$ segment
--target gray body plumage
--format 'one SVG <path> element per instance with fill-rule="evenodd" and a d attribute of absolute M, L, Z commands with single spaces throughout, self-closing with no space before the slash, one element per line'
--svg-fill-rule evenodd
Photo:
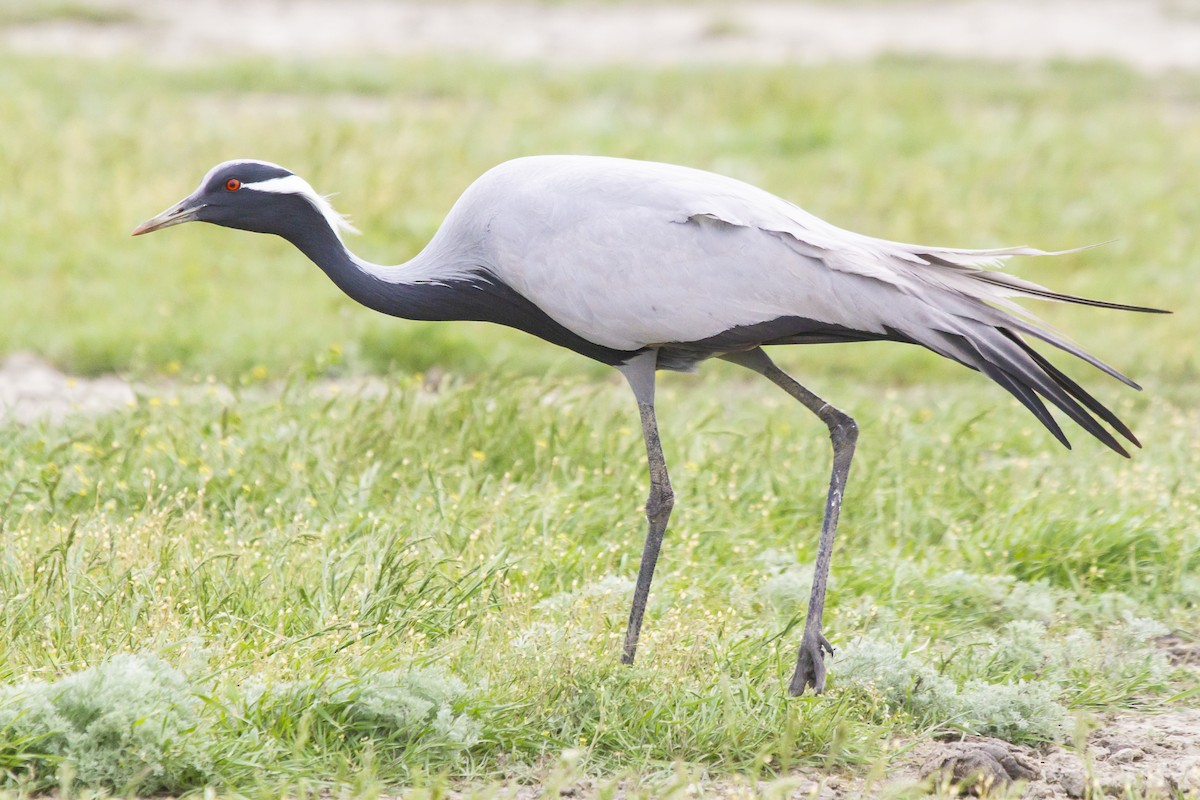
<path fill-rule="evenodd" d="M 651 579 L 674 499 L 653 411 L 656 369 L 688 370 L 707 358 L 719 357 L 761 373 L 815 413 L 829 427 L 834 456 L 809 608 L 791 691 L 825 687 L 823 653 L 832 651 L 820 628 L 836 523 L 858 433 L 854 421 L 780 371 L 761 348 L 769 345 L 887 340 L 917 344 L 984 374 L 1019 399 L 1065 445 L 1066 437 L 1042 400 L 1048 401 L 1109 447 L 1128 456 L 1108 427 L 1137 445 L 1132 432 L 1113 413 L 1031 347 L 1026 337 L 1040 339 L 1135 387 L 1129 379 L 1040 324 L 1011 301 L 1024 296 L 1129 310 L 1151 310 L 1063 295 L 997 270 L 1010 256 L 1046 254 L 1029 248 L 970 250 L 902 244 L 842 230 L 757 187 L 712 173 L 664 164 L 598 157 L 542 156 L 511 160 L 488 171 L 463 192 L 428 245 L 409 262 L 393 266 L 371 264 L 350 254 L 340 239 L 347 222 L 302 179 L 280 166 L 256 161 L 232 161 L 214 167 L 191 196 L 135 230 L 135 235 L 193 220 L 283 236 L 304 252 L 349 296 L 380 312 L 416 320 L 483 320 L 517 328 L 622 370 L 638 401 L 650 468 L 649 526 L 622 658 L 632 663 Z"/>
<path fill-rule="evenodd" d="M 1132 440 L 1127 428 L 1033 352 L 1021 335 L 1030 335 L 1059 347 L 1132 386 L 1132 381 L 1020 312 L 1009 298 L 1020 295 L 1122 308 L 1127 307 L 1063 295 L 995 270 L 1003 260 L 1016 255 L 1045 255 L 1043 251 L 1022 247 L 980 251 L 902 244 L 842 230 L 757 187 L 720 175 L 667 164 L 595 157 L 541 156 L 508 161 L 485 173 L 460 198 L 427 248 L 410 263 L 394 267 L 361 266 L 385 280 L 399 282 L 492 280 L 527 300 L 555 324 L 603 350 L 583 353 L 616 366 L 624 353 L 658 350 L 658 368 L 687 370 L 703 359 L 764 345 L 879 340 L 916 343 L 989 376 L 1024 403 L 1064 445 L 1067 439 L 1038 396 L 1045 398 L 1114 450 L 1126 451 L 1093 417 L 1094 413 Z M 554 328 L 526 315 L 528 332 L 570 348 Z M 506 305 L 496 297 L 497 313 Z"/>

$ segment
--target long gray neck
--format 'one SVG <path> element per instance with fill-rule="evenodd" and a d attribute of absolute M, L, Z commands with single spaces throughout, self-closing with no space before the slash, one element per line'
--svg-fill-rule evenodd
<path fill-rule="evenodd" d="M 401 267 L 387 269 L 388 280 L 380 276 L 386 269 L 354 257 L 322 216 L 307 203 L 303 202 L 303 211 L 289 216 L 286 228 L 275 232 L 293 244 L 324 271 L 345 294 L 361 304 L 384 314 L 415 320 L 429 320 L 476 319 L 455 297 L 462 292 L 442 283 L 405 279 L 406 271 L 418 278 L 425 272 L 418 263 L 429 259 L 425 252 Z"/>
<path fill-rule="evenodd" d="M 553 320 L 538 306 L 506 284 L 485 265 L 445 246 L 432 244 L 407 263 L 394 267 L 380 267 L 352 256 L 325 218 L 306 201 L 299 198 L 296 213 L 285 215 L 283 225 L 270 230 L 288 240 L 319 266 L 345 294 L 363 305 L 385 314 L 415 320 L 442 321 L 454 320 L 490 322 L 516 328 L 606 364 L 620 365 L 635 353 L 610 349 L 585 339 Z"/>

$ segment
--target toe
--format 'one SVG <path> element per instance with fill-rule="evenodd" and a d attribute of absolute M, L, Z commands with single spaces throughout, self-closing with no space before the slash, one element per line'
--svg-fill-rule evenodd
<path fill-rule="evenodd" d="M 806 638 L 802 641 L 798 656 L 796 668 L 789 686 L 789 693 L 794 696 L 799 696 L 811 686 L 815 695 L 824 693 L 826 681 L 826 672 L 824 662 L 824 653 L 827 648 L 832 653 L 832 649 L 824 637 L 818 636 L 815 640 Z"/>

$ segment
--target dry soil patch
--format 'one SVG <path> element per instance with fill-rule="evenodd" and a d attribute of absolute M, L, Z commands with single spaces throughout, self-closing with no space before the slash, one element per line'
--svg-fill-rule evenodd
<path fill-rule="evenodd" d="M 101 413 L 136 403 L 135 390 L 127 383 L 114 375 L 91 379 L 68 376 L 40 358 L 28 353 L 14 353 L 0 361 L 0 421 L 11 419 L 21 423 L 29 423 L 42 419 L 58 421 L 73 413 Z"/>
<path fill-rule="evenodd" d="M 1012 63 L 1040 63 L 1053 60 L 1114 60 L 1147 72 L 1200 68 L 1200 0 L 931 0 L 875 2 L 787 2 L 772 0 L 742 3 L 486 2 L 467 0 L 443 3 L 394 0 L 214 0 L 93 0 L 82 5 L 112 8 L 108 15 L 69 15 L 0 29 L 0 43 L 19 52 L 145 57 L 168 63 L 259 56 L 297 58 L 443 55 L 570 64 L 639 63 L 814 63 L 867 60 L 888 53 L 981 59 Z"/>

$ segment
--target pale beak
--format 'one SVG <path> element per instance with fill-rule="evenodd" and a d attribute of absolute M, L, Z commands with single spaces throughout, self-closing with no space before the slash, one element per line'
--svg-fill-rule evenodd
<path fill-rule="evenodd" d="M 195 220 L 199 211 L 204 208 L 204 204 L 195 204 L 193 197 L 188 197 L 167 210 L 138 226 L 132 231 L 131 235 L 136 236 Z"/>

